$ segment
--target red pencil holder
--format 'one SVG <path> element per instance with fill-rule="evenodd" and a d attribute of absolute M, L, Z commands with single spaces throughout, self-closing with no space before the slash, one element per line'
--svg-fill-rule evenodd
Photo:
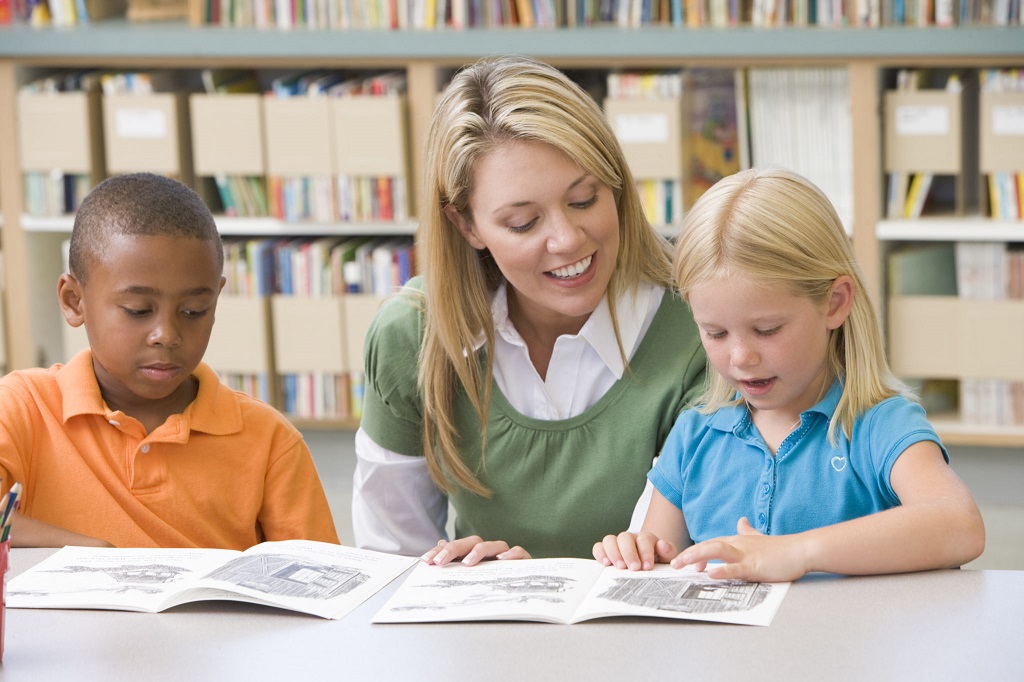
<path fill-rule="evenodd" d="M 10 540 L 0 543 L 0 583 L 2 583 L 2 588 L 0 588 L 0 661 L 3 657 L 6 619 L 6 593 L 7 577 L 9 566 Z"/>

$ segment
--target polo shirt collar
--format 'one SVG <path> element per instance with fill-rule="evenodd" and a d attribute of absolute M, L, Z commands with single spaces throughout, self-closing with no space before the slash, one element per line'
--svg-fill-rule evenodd
<path fill-rule="evenodd" d="M 93 368 L 91 350 L 85 349 L 76 354 L 71 360 L 57 371 L 56 379 L 62 398 L 63 417 L 65 423 L 72 417 L 83 415 L 101 415 L 105 417 L 109 412 L 103 401 L 98 383 Z"/>
<path fill-rule="evenodd" d="M 180 417 L 185 430 L 193 430 L 218 435 L 235 433 L 241 430 L 242 422 L 238 398 L 231 389 L 221 383 L 215 372 L 204 363 L 200 363 L 193 373 L 199 384 L 197 397 Z M 98 415 L 109 421 L 114 412 L 104 403 L 94 371 L 91 350 L 85 348 L 57 371 L 56 379 L 62 395 L 63 418 L 65 423 L 72 417 L 83 415 Z"/>
<path fill-rule="evenodd" d="M 717 410 L 710 418 L 710 426 L 720 431 L 737 433 L 750 423 L 750 413 L 745 404 L 733 405 Z M 820 401 L 801 414 L 801 422 L 804 414 L 815 412 L 824 416 L 826 423 L 830 422 L 837 408 L 842 395 L 843 386 L 841 381 L 836 379 Z"/>
<path fill-rule="evenodd" d="M 603 297 L 600 303 L 576 336 L 581 337 L 594 349 L 617 379 L 621 378 L 625 368 L 616 338 L 607 297 Z M 634 348 L 645 319 L 653 289 L 649 284 L 642 283 L 633 291 L 627 292 L 620 296 L 617 303 L 617 314 L 622 347 L 628 350 Z M 509 317 L 506 283 L 501 283 L 492 299 L 491 309 L 496 331 L 507 343 L 519 346 L 526 346 Z M 473 350 L 478 350 L 485 343 L 482 334 Z"/>

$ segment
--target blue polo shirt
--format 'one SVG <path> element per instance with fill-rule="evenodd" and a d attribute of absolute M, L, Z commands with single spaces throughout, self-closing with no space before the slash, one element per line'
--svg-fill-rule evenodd
<path fill-rule="evenodd" d="M 680 414 L 663 447 L 662 453 L 648 477 L 663 496 L 682 510 L 693 542 L 736 534 L 736 523 L 743 515 L 762 533 L 776 535 L 796 533 L 875 513 L 901 504 L 890 483 L 890 472 L 897 457 L 913 443 L 928 440 L 938 443 L 948 463 L 948 455 L 919 405 L 903 397 L 892 397 L 870 408 L 855 423 L 851 440 L 840 429 L 835 448 L 828 442 L 827 429 L 841 396 L 842 386 L 837 380 L 819 403 L 801 414 L 800 426 L 781 443 L 774 457 L 754 426 L 746 405 L 725 407 L 707 416 L 690 409 Z"/>

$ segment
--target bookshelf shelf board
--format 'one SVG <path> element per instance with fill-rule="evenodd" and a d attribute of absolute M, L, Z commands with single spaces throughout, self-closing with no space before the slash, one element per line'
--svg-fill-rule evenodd
<path fill-rule="evenodd" d="M 902 220 L 888 220 L 879 222 L 876 227 L 876 235 L 879 240 L 926 241 L 1024 241 L 1024 221 L 997 220 L 979 217 L 969 218 L 949 218 Z"/>
<path fill-rule="evenodd" d="M 303 222 L 291 223 L 273 218 L 236 218 L 217 216 L 216 220 L 220 234 L 224 236 L 345 236 L 410 236 L 415 234 L 417 225 L 415 222 L 367 222 L 345 223 L 319 223 Z"/>
<path fill-rule="evenodd" d="M 967 57 L 1020 57 L 1021 29 L 1015 26 L 963 26 L 952 30 L 934 27 L 889 27 L 856 30 L 813 27 L 690 29 L 657 26 L 629 29 L 609 26 L 536 30 L 523 28 L 448 30 L 270 30 L 208 26 L 192 27 L 183 21 L 144 23 L 110 20 L 69 29 L 13 26 L 0 29 L 0 58 L 156 58 L 258 60 L 315 59 L 321 62 L 334 58 L 386 61 L 429 58 L 462 61 L 499 53 L 530 54 L 546 60 L 595 58 L 606 65 L 610 60 L 656 58 L 765 60 L 934 57 L 940 44 L 943 57 L 951 61 Z"/>
<path fill-rule="evenodd" d="M 964 446 L 1009 447 L 1024 447 L 1024 425 L 1008 426 L 1001 426 L 985 424 L 972 424 L 961 421 L 955 414 L 942 414 L 933 416 L 929 415 L 930 421 L 945 445 Z"/>
<path fill-rule="evenodd" d="M 216 220 L 220 234 L 224 236 L 285 236 L 410 236 L 415 234 L 417 223 L 411 222 L 330 223 L 324 224 L 303 222 L 299 223 L 291 223 L 273 218 L 233 218 L 218 216 Z M 61 216 L 43 217 L 24 214 L 21 217 L 21 228 L 27 232 L 71 232 L 75 216 Z"/>
<path fill-rule="evenodd" d="M 20 217 L 20 221 L 22 229 L 27 232 L 62 232 L 70 234 L 73 227 L 74 219 L 74 215 L 48 216 L 35 216 L 23 213 Z"/>

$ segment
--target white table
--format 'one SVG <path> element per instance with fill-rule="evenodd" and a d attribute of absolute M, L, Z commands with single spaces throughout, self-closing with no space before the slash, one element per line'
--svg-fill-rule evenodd
<path fill-rule="evenodd" d="M 333 621 L 247 604 L 220 602 L 186 605 L 159 614 L 101 611 L 9 609 L 1 680 L 49 681 L 274 680 L 521 680 L 649 680 L 656 676 L 674 680 L 918 680 L 1024 680 L 1024 571 L 946 571 L 852 579 L 814 574 L 794 583 L 769 628 L 640 618 L 598 620 L 572 625 L 500 622 L 411 625 L 372 625 L 370 620 L 399 582 L 394 582 L 343 620 Z M 11 577 L 48 556 L 53 550 L 13 549 Z"/>

